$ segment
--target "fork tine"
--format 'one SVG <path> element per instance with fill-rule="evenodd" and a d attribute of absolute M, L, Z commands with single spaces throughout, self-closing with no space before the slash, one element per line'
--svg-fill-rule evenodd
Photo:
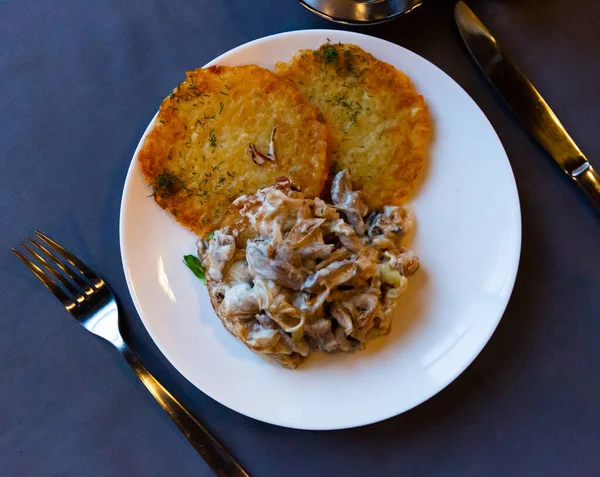
<path fill-rule="evenodd" d="M 60 269 L 61 270 L 78 285 L 82 288 L 82 292 L 87 296 L 89 296 L 94 293 L 94 291 L 86 280 L 83 279 L 81 274 L 76 273 L 61 260 L 53 253 L 41 244 L 34 240 L 29 237 L 29 241 L 36 247 L 48 256 Z M 43 259 L 39 260 L 42 261 Z"/>
<path fill-rule="evenodd" d="M 51 272 L 55 279 L 59 281 L 75 299 L 76 303 L 81 303 L 85 299 L 81 292 L 75 288 L 72 283 L 71 283 L 52 266 L 47 260 L 26 244 L 23 242 L 19 243 L 35 258 L 49 271 Z M 35 244 L 31 239 L 30 241 Z"/>
<path fill-rule="evenodd" d="M 17 256 L 34 274 L 59 300 L 68 311 L 70 311 L 77 306 L 57 284 L 53 282 L 41 268 L 16 249 L 14 247 L 12 250 Z"/>
<path fill-rule="evenodd" d="M 55 250 L 67 260 L 71 266 L 72 266 L 91 282 L 94 287 L 99 288 L 104 286 L 104 281 L 97 276 L 80 260 L 59 244 L 44 234 L 36 230 L 35 234 L 43 241 Z"/>

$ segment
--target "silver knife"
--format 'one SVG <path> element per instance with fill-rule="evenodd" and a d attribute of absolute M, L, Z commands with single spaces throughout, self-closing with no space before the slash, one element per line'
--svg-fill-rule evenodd
<path fill-rule="evenodd" d="M 573 179 L 600 212 L 600 176 L 592 167 L 543 98 L 523 73 L 500 49 L 495 39 L 489 31 L 462 0 L 455 5 L 455 18 L 460 34 L 470 53 L 490 81 L 522 123 L 571 179 Z"/>

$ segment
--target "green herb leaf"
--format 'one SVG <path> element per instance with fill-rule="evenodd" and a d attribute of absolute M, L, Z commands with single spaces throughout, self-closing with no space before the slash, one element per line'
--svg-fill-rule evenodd
<path fill-rule="evenodd" d="M 207 240 L 209 240 L 213 238 L 214 236 L 214 231 L 212 232 L 208 235 Z"/>
<path fill-rule="evenodd" d="M 200 259 L 194 255 L 189 254 L 183 257 L 185 263 L 189 269 L 193 272 L 195 276 L 201 280 L 206 284 L 205 269 Z"/>

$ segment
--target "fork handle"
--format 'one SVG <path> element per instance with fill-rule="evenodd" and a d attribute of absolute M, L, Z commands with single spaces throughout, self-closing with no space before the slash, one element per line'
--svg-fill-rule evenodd
<path fill-rule="evenodd" d="M 134 352 L 126 346 L 120 349 L 124 357 L 146 387 L 191 443 L 201 456 L 218 476 L 250 477 L 247 473 L 221 445 L 168 391 L 153 377 Z"/>

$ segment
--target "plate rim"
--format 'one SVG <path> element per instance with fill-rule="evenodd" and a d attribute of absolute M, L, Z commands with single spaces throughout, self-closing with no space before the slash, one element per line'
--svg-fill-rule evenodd
<path fill-rule="evenodd" d="M 148 133 L 154 125 L 158 112 L 153 116 L 140 138 L 128 167 L 121 198 L 119 216 L 119 245 L 122 265 L 128 290 L 137 313 L 143 325 L 154 344 L 176 371 L 202 393 L 227 408 L 252 419 L 281 427 L 305 430 L 316 430 L 323 431 L 355 428 L 383 421 L 407 412 L 428 401 L 442 391 L 459 377 L 474 361 L 489 342 L 505 313 L 511 298 L 519 269 L 522 249 L 522 214 L 519 193 L 513 169 L 503 144 L 493 126 L 481 108 L 462 86 L 443 70 L 427 59 L 407 48 L 379 37 L 346 30 L 322 29 L 301 29 L 277 33 L 252 40 L 224 52 L 203 66 L 207 67 L 217 63 L 224 57 L 245 48 L 281 37 L 320 33 L 326 35 L 345 34 L 377 40 L 395 48 L 399 48 L 405 52 L 428 64 L 444 76 L 470 99 L 493 134 L 506 160 L 514 193 L 516 215 L 514 219 L 516 237 L 519 245 L 515 247 L 515 256 L 511 257 L 510 280 L 509 290 L 502 306 L 498 308 L 498 316 L 485 339 L 481 339 L 478 346 L 474 347 L 470 356 L 464 362 L 464 366 L 457 368 L 456 372 L 447 375 L 447 379 L 436 385 L 436 390 L 417 402 L 383 414 L 375 418 L 362 419 L 358 416 L 346 425 L 305 425 L 297 421 L 293 424 L 288 422 L 283 423 L 274 418 L 253 415 L 222 402 L 183 374 L 170 359 L 146 324 L 135 290 L 132 277 L 127 262 L 124 231 L 124 219 L 127 191 L 133 176 L 138 153 Z"/>

